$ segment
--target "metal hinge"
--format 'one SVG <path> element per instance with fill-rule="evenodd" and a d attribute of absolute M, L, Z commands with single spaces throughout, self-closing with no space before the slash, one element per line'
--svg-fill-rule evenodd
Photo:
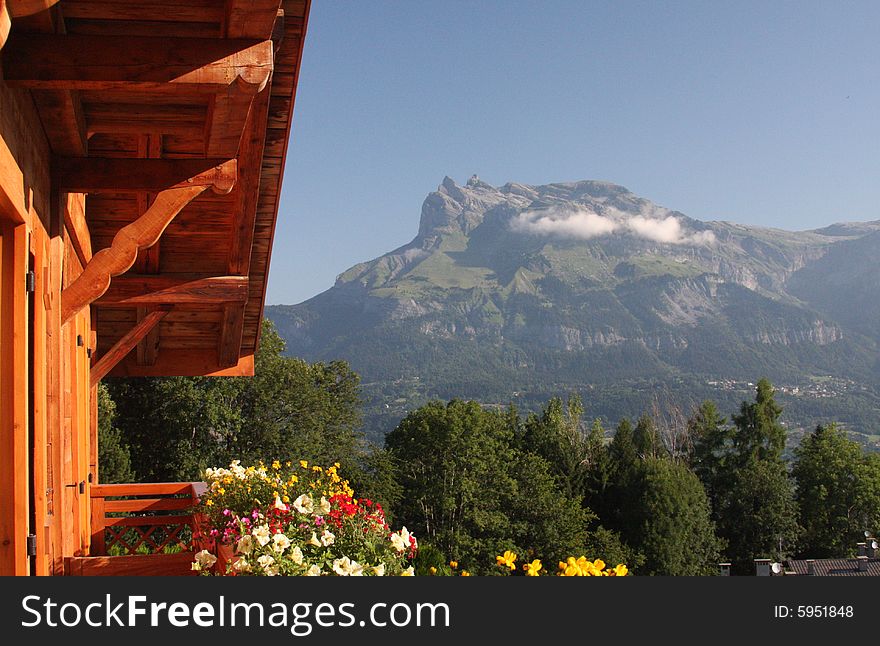
<path fill-rule="evenodd" d="M 36 535 L 30 533 L 27 537 L 27 556 L 36 556 L 37 552 L 37 548 Z"/>
<path fill-rule="evenodd" d="M 26 292 L 31 293 L 35 293 L 35 273 L 32 271 L 28 271 L 26 274 Z"/>

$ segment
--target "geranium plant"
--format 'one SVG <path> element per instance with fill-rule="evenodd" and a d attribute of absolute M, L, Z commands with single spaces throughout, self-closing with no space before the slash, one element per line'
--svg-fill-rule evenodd
<path fill-rule="evenodd" d="M 192 569 L 207 573 L 241 575 L 369 576 L 412 575 L 413 569 L 409 562 L 417 550 L 417 540 L 405 527 L 395 533 L 389 528 L 381 505 L 370 500 L 355 498 L 348 482 L 338 474 L 339 464 L 325 468 L 302 461 L 243 467 L 238 461 L 233 461 L 228 468 L 208 469 L 204 475 L 208 487 L 200 502 L 200 507 L 209 527 L 207 534 L 217 550 L 229 545 L 235 557 L 219 573 L 215 556 L 210 549 L 198 553 Z"/>

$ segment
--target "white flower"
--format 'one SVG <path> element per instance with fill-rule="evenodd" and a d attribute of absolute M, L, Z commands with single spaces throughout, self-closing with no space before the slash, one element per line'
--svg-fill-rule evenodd
<path fill-rule="evenodd" d="M 376 576 L 384 576 L 385 574 L 385 567 L 384 563 L 380 563 L 379 565 L 375 566 L 372 568 L 375 575 Z"/>
<path fill-rule="evenodd" d="M 312 532 L 312 536 L 311 537 L 306 543 L 313 546 L 320 547 L 321 543 L 317 537 L 315 532 Z"/>
<path fill-rule="evenodd" d="M 273 557 L 269 555 L 264 555 L 257 558 L 258 563 L 263 569 L 265 573 L 269 576 L 274 576 L 278 574 L 278 567 Z"/>
<path fill-rule="evenodd" d="M 325 529 L 322 534 L 320 540 L 322 545 L 326 547 L 331 546 L 335 541 L 335 535 L 328 530 Z"/>
<path fill-rule="evenodd" d="M 321 576 L 321 568 L 317 565 L 312 565 L 307 571 L 305 575 L 308 576 Z"/>
<path fill-rule="evenodd" d="M 241 537 L 238 542 L 236 546 L 236 550 L 239 554 L 243 554 L 247 555 L 251 553 L 253 549 L 254 545 L 254 540 L 252 536 L 246 534 Z"/>
<path fill-rule="evenodd" d="M 391 542 L 395 549 L 402 552 L 410 547 L 410 538 L 413 538 L 413 545 L 415 545 L 414 538 L 407 529 L 406 527 L 403 527 L 399 533 L 393 533 L 390 538 Z"/>
<path fill-rule="evenodd" d="M 304 557 L 302 550 L 299 546 L 295 546 L 291 552 L 291 558 L 294 562 L 294 563 L 298 565 L 302 565 Z"/>
<path fill-rule="evenodd" d="M 251 567 L 250 563 L 246 560 L 240 558 L 233 562 L 232 566 L 232 570 L 237 573 L 246 573 L 251 571 Z"/>
<path fill-rule="evenodd" d="M 268 526 L 264 524 L 256 527 L 252 530 L 252 535 L 257 541 L 261 547 L 265 545 L 270 542 L 271 538 L 270 531 Z"/>
<path fill-rule="evenodd" d="M 246 470 L 240 466 L 240 460 L 234 460 L 230 465 L 230 471 L 236 478 L 240 479 L 244 479 L 246 476 Z"/>
<path fill-rule="evenodd" d="M 401 573 L 401 576 L 414 576 L 414 570 L 413 566 L 411 566 L 405 570 Z"/>
<path fill-rule="evenodd" d="M 327 515 L 331 511 L 331 507 L 330 502 L 323 495 L 320 500 L 319 510 L 321 514 Z"/>
<path fill-rule="evenodd" d="M 217 561 L 217 557 L 212 554 L 207 550 L 202 550 L 195 555 L 195 561 L 192 566 L 192 570 L 196 570 L 198 571 L 209 568 Z"/>
<path fill-rule="evenodd" d="M 314 503 L 310 495 L 306 494 L 301 494 L 293 503 L 293 507 L 300 513 L 307 514 L 311 514 L 314 509 Z"/>
<path fill-rule="evenodd" d="M 279 534 L 275 534 L 272 539 L 273 541 L 273 550 L 277 553 L 283 553 L 291 544 L 289 538 L 285 534 L 281 533 Z"/>
<path fill-rule="evenodd" d="M 289 507 L 285 504 L 283 502 L 279 496 L 276 496 L 274 504 L 274 508 L 281 511 L 287 511 Z"/>
<path fill-rule="evenodd" d="M 333 565 L 333 570 L 340 576 L 363 576 L 363 565 L 349 559 L 350 558 L 346 556 L 339 559 L 334 560 Z"/>

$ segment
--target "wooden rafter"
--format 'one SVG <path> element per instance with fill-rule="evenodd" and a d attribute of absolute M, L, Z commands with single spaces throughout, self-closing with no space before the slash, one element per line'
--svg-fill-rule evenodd
<path fill-rule="evenodd" d="M 141 134 L 145 132 L 189 136 L 198 136 L 203 133 L 206 121 L 206 107 L 196 105 L 157 105 L 104 103 L 84 106 L 88 134 L 99 133 Z"/>
<path fill-rule="evenodd" d="M 157 192 L 174 188 L 190 188 L 200 186 L 213 186 L 216 192 L 228 193 L 236 182 L 237 162 L 233 159 L 182 159 L 56 158 L 53 164 L 53 180 L 60 191 L 78 193 Z"/>
<path fill-rule="evenodd" d="M 88 142 L 85 119 L 83 115 L 83 110 L 78 92 L 62 90 L 47 90 L 33 93 L 33 98 L 54 154 L 72 157 L 83 157 L 87 155 L 88 147 Z"/>
<path fill-rule="evenodd" d="M 281 4 L 280 0 L 226 0 L 225 35 L 229 38 L 252 38 L 269 39 L 272 33 L 277 13 Z"/>
<path fill-rule="evenodd" d="M 134 348 L 170 311 L 169 306 L 151 311 L 147 314 L 127 333 L 114 344 L 92 367 L 90 371 L 90 378 L 91 386 L 94 386 Z"/>
<path fill-rule="evenodd" d="M 165 304 L 217 304 L 237 302 L 246 303 L 248 292 L 248 278 L 244 276 L 221 276 L 217 277 L 160 275 L 138 275 L 126 274 L 113 280 L 108 290 L 96 300 L 96 304 L 118 307 L 138 307 Z"/>
<path fill-rule="evenodd" d="M 9 85 L 34 89 L 106 90 L 212 94 L 231 91 L 254 95 L 265 87 L 273 67 L 273 45 L 270 40 L 185 38 L 150 38 L 140 37 L 25 34 L 20 36 L 13 31 L 4 50 L 4 78 Z"/>
<path fill-rule="evenodd" d="M 65 17 L 88 20 L 147 21 L 155 21 L 157 16 L 161 16 L 163 22 L 202 23 L 222 21 L 223 7 L 217 0 L 188 0 L 184 3 L 177 0 L 65 0 L 63 6 Z"/>

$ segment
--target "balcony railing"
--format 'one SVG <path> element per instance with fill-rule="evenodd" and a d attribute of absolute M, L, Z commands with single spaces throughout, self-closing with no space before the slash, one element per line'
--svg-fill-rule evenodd
<path fill-rule="evenodd" d="M 199 528 L 199 516 L 193 512 L 205 483 L 132 483 L 123 484 L 96 485 L 91 487 L 91 546 L 89 556 L 67 558 L 65 564 L 65 573 L 71 575 L 178 575 L 195 574 L 190 569 L 195 553 L 203 546 Z"/>

